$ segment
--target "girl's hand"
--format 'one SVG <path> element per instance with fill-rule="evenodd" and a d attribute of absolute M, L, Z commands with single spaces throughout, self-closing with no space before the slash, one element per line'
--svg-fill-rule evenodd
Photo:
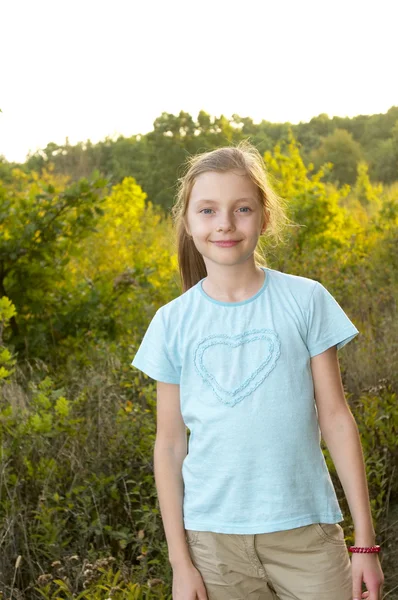
<path fill-rule="evenodd" d="M 377 554 L 373 553 L 353 553 L 351 559 L 353 591 L 353 600 L 359 600 L 363 599 L 370 600 L 382 600 L 382 589 L 384 581 L 384 577 Z M 366 585 L 367 591 L 362 593 L 362 582 Z"/>
<path fill-rule="evenodd" d="M 191 564 L 175 567 L 173 569 L 172 595 L 173 600 L 208 600 L 206 589 L 201 574 L 192 563 Z"/>

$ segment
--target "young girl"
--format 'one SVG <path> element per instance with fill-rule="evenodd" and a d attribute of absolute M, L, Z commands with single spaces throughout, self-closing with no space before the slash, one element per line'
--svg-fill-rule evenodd
<path fill-rule="evenodd" d="M 131 364 L 157 381 L 157 434 L 154 453 L 155 480 L 173 575 L 173 600 L 325 600 L 380 599 L 383 575 L 377 553 L 360 439 L 342 387 L 337 352 L 359 333 L 332 295 L 319 281 L 265 267 L 256 249 L 261 234 L 278 236 L 282 226 L 289 221 L 282 202 L 268 184 L 263 161 L 256 149 L 245 141 L 236 147 L 222 148 L 190 158 L 189 169 L 180 181 L 179 195 L 173 210 L 177 232 L 179 266 L 183 284 L 183 294 L 158 309 Z M 354 547 L 351 562 L 340 523 L 343 517 L 320 446 L 321 433 L 333 459 L 353 517 L 356 546 L 368 549 L 358 553 Z M 190 432 L 188 453 L 186 426 Z"/>

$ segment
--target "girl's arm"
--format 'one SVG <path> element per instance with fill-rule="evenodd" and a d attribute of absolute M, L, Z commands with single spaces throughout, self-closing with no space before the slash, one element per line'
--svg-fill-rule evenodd
<path fill-rule="evenodd" d="M 372 519 L 363 453 L 357 425 L 346 400 L 341 378 L 336 346 L 335 345 L 322 353 L 311 358 L 311 364 L 320 431 L 329 451 L 344 490 L 354 524 L 355 546 L 370 546 L 375 544 L 375 533 Z"/>
<path fill-rule="evenodd" d="M 180 409 L 180 386 L 176 384 L 165 383 L 157 381 L 157 431 L 154 452 L 154 473 L 160 509 L 168 547 L 170 565 L 174 567 L 192 563 L 185 535 L 185 530 L 183 522 L 183 490 L 182 463 L 187 454 L 187 433 Z"/>
<path fill-rule="evenodd" d="M 344 490 L 353 520 L 356 546 L 371 546 L 375 544 L 375 534 L 372 519 L 363 453 L 357 425 L 345 398 L 337 355 L 337 348 L 334 346 L 310 359 L 314 383 L 315 398 L 318 412 L 318 419 L 322 435 L 328 448 Z M 359 600 L 364 597 L 361 584 L 365 583 L 367 600 L 376 600 L 380 598 L 384 577 L 377 553 L 358 553 L 351 556 L 353 600 Z"/>

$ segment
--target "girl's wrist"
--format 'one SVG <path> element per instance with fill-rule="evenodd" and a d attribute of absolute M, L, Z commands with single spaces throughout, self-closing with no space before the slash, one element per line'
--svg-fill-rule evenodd
<path fill-rule="evenodd" d="M 354 538 L 354 544 L 352 545 L 356 546 L 367 547 L 374 546 L 376 543 L 375 535 L 371 536 L 364 536 L 356 535 Z"/>
<path fill-rule="evenodd" d="M 354 529 L 354 546 L 374 546 L 376 543 L 376 535 L 375 530 L 371 527 L 368 527 L 360 529 Z"/>
<path fill-rule="evenodd" d="M 379 547 L 376 543 L 376 536 L 374 532 L 366 534 L 365 533 L 361 534 L 356 533 L 354 537 L 354 544 L 348 548 L 349 550 L 354 549 L 354 552 L 363 553 L 371 553 L 376 552 Z"/>

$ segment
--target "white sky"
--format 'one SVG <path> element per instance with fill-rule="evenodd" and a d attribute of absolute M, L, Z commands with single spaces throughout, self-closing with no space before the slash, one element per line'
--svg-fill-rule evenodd
<path fill-rule="evenodd" d="M 2 0 L 0 7 L 0 152 L 9 160 L 24 161 L 27 153 L 53 142 L 63 144 L 67 135 L 71 143 L 88 140 L 96 142 L 108 135 L 145 133 L 151 130 L 154 119 L 164 112 L 177 113 L 183 109 L 196 118 L 200 108 L 215 116 L 238 114 L 255 120 L 304 122 L 325 111 L 330 117 L 383 113 L 398 102 L 397 0 L 210 0 Z"/>

